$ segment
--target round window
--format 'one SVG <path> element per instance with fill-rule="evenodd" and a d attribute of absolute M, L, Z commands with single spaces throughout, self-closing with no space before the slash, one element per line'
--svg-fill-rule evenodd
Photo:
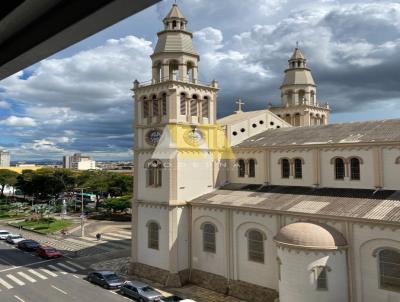
<path fill-rule="evenodd" d="M 232 134 L 234 136 L 236 136 L 238 133 L 235 131 L 233 131 Z"/>

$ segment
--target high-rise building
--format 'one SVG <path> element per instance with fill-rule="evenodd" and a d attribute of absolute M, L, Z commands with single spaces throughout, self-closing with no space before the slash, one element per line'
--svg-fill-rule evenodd
<path fill-rule="evenodd" d="M 8 151 L 4 151 L 0 150 L 0 168 L 10 167 L 10 153 Z"/>
<path fill-rule="evenodd" d="M 84 170 L 92 170 L 96 169 L 96 161 L 91 159 L 89 156 L 84 156 L 80 154 L 82 153 L 76 153 L 71 156 L 64 156 L 63 159 L 63 167 L 67 169 Z"/>

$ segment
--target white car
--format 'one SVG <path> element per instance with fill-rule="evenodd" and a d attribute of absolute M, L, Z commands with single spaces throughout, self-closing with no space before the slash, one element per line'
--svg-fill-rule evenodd
<path fill-rule="evenodd" d="M 0 230 L 0 240 L 6 240 L 7 236 L 10 235 L 10 232 L 6 230 Z"/>
<path fill-rule="evenodd" d="M 7 242 L 12 244 L 16 244 L 21 241 L 25 240 L 26 239 L 21 236 L 22 235 L 15 234 L 9 234 L 6 239 Z"/>

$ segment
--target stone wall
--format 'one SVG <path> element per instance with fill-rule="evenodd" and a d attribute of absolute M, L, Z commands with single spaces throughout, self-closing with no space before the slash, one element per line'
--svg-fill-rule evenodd
<path fill-rule="evenodd" d="M 191 283 L 198 285 L 205 288 L 213 290 L 220 293 L 227 294 L 228 292 L 228 281 L 225 277 L 218 275 L 210 273 L 205 272 L 200 270 L 193 269 L 191 273 L 190 280 Z"/>
<path fill-rule="evenodd" d="M 248 283 L 243 281 L 231 280 L 229 287 L 229 295 L 240 299 L 249 301 L 254 302 L 272 302 L 277 301 L 278 297 L 278 292 L 272 289 L 267 288 Z"/>
<path fill-rule="evenodd" d="M 134 275 L 154 281 L 155 281 L 162 284 L 166 284 L 167 280 L 168 280 L 169 272 L 165 270 L 154 267 L 136 262 L 137 263 L 132 263 L 130 264 L 129 273 L 130 275 Z"/>
<path fill-rule="evenodd" d="M 267 288 L 245 282 L 241 281 L 232 280 L 228 281 L 225 277 L 213 274 L 198 270 L 192 270 L 190 282 L 199 286 L 209 289 L 238 298 L 244 300 L 254 302 L 273 302 L 277 301 L 278 297 L 278 292 L 272 289 Z"/>

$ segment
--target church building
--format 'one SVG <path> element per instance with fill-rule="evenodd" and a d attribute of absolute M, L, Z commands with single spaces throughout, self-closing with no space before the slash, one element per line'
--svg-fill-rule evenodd
<path fill-rule="evenodd" d="M 133 203 L 131 273 L 175 287 L 191 283 L 252 302 L 400 302 L 400 119 L 338 124 L 329 124 L 330 106 L 321 100 L 304 55 L 297 46 L 288 62 L 281 88 L 281 106 L 245 112 L 239 99 L 235 113 L 217 120 L 218 82 L 214 80 L 208 84 L 198 81 L 200 56 L 193 46 L 187 20 L 175 3 L 163 21 L 164 29 L 158 33 L 158 41 L 152 56 L 152 80 L 147 82 L 134 81 L 134 118 L 135 140 L 134 157 L 135 177 Z"/>

